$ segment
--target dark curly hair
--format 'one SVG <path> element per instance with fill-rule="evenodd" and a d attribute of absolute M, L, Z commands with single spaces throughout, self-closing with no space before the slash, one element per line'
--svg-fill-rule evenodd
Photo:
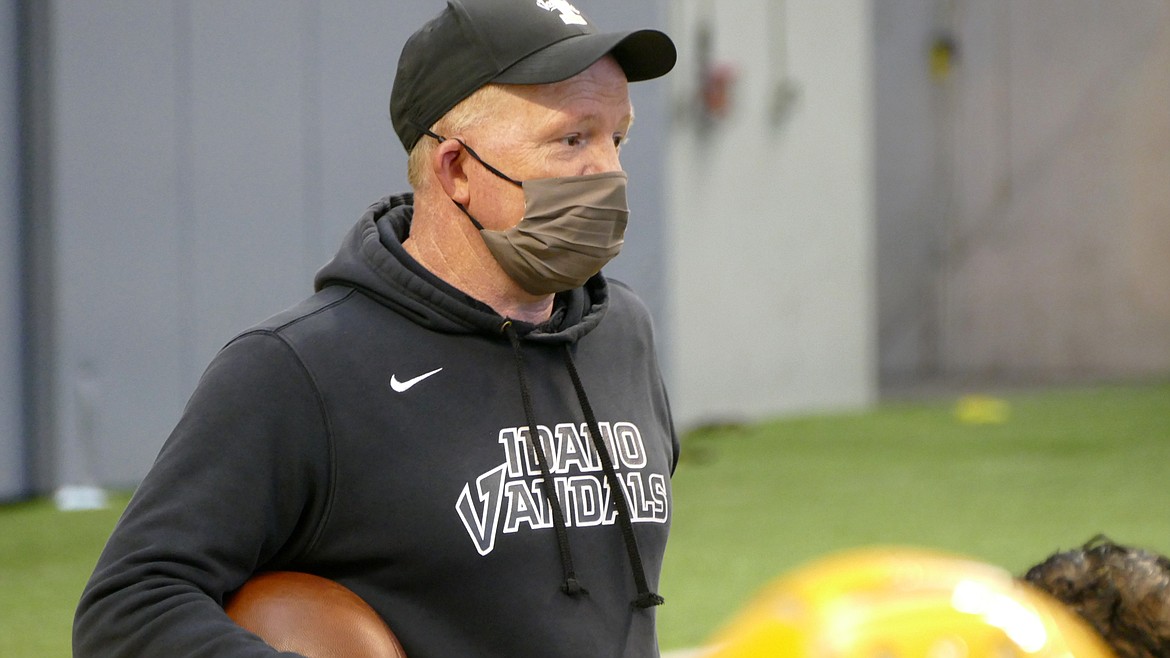
<path fill-rule="evenodd" d="M 1104 638 L 1120 658 L 1170 658 L 1170 558 L 1149 551 L 1117 544 L 1100 534 L 1078 549 L 1056 553 L 1027 571 L 1023 579 L 1065 603 L 1093 626 Z"/>

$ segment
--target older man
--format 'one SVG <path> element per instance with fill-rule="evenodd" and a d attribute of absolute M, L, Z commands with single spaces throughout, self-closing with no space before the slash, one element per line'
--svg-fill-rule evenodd
<path fill-rule="evenodd" d="M 258 571 L 301 570 L 334 579 L 356 592 L 389 622 L 411 658 L 487 656 L 656 656 L 657 582 L 671 518 L 670 477 L 679 454 L 646 310 L 627 287 L 605 279 L 599 270 L 620 248 L 628 214 L 619 151 L 634 118 L 626 83 L 661 76 L 673 66 L 676 52 L 669 38 L 653 29 L 605 35 L 564 0 L 450 0 L 446 9 L 412 36 L 403 49 L 391 99 L 393 125 L 408 152 L 412 193 L 386 198 L 370 207 L 317 278 L 316 295 L 237 337 L 217 355 L 104 551 L 77 610 L 75 656 L 265 656 L 275 651 L 233 623 L 222 610 L 225 598 Z"/>

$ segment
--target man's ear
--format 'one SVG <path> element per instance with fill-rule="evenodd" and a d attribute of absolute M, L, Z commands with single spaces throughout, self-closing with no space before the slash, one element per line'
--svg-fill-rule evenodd
<path fill-rule="evenodd" d="M 464 167 L 466 162 L 465 151 L 460 143 L 453 139 L 446 139 L 433 150 L 431 164 L 435 175 L 447 196 L 459 203 L 466 205 L 469 200 L 467 176 Z"/>

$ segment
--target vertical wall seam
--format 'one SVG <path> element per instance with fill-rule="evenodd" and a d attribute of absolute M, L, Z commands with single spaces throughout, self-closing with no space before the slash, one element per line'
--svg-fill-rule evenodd
<path fill-rule="evenodd" d="M 53 3 L 34 0 L 20 0 L 17 5 L 19 161 L 19 230 L 21 285 L 21 311 L 22 396 L 24 400 L 25 480 L 29 492 L 49 490 L 53 484 L 58 439 L 53 407 L 57 365 L 57 314 L 56 310 L 53 187 L 53 66 Z"/>

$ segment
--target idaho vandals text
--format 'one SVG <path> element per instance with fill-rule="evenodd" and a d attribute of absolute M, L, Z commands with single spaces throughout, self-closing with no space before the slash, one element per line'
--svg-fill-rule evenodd
<path fill-rule="evenodd" d="M 503 463 L 477 477 L 474 486 L 466 483 L 457 501 L 456 509 L 478 552 L 485 556 L 493 550 L 497 535 L 553 527 L 551 508 L 542 491 L 543 479 L 532 447 L 528 427 L 510 427 L 500 430 L 498 439 L 506 459 Z M 604 477 L 600 459 L 585 425 L 566 423 L 551 428 L 538 424 L 537 429 L 568 527 L 582 527 L 614 524 L 617 514 L 609 486 Z M 632 522 L 665 523 L 669 517 L 666 474 L 646 472 L 647 458 L 644 442 L 637 426 L 629 422 L 600 422 L 598 430 L 617 470 L 630 508 Z"/>

